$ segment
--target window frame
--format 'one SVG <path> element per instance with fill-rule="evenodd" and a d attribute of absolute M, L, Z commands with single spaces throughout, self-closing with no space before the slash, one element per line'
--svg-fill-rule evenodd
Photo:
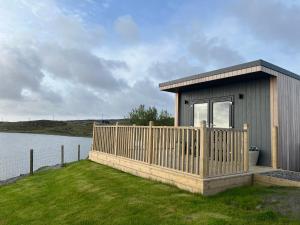
<path fill-rule="evenodd" d="M 210 110 L 209 109 L 211 115 L 210 116 L 210 125 L 213 129 L 214 128 L 213 113 L 213 104 L 219 102 L 231 102 L 231 105 L 229 111 L 230 116 L 229 117 L 229 129 L 234 128 L 234 96 L 221 96 L 223 97 L 219 97 L 213 98 L 211 99 Z M 221 127 L 220 129 L 222 129 Z"/>
<path fill-rule="evenodd" d="M 234 128 L 234 96 L 232 95 L 228 95 L 230 96 L 224 96 L 209 98 L 203 98 L 195 99 L 191 101 L 192 105 L 192 118 L 191 125 L 194 126 L 194 115 L 195 117 L 194 106 L 196 104 L 201 104 L 206 103 L 208 104 L 207 121 L 206 119 L 207 127 L 212 128 L 214 128 L 213 123 L 213 103 L 218 102 L 224 102 L 228 101 L 231 102 L 229 122 L 229 128 Z"/>
<path fill-rule="evenodd" d="M 196 99 L 198 100 L 194 100 L 192 103 L 192 126 L 194 127 L 195 110 L 195 104 L 205 104 L 206 102 L 207 106 L 207 121 L 206 119 L 207 127 L 208 127 L 210 119 L 210 103 L 209 99 Z"/>

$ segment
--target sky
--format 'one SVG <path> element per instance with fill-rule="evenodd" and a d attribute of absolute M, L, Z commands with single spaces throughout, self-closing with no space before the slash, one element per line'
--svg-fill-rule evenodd
<path fill-rule="evenodd" d="M 258 59 L 263 59 L 300 74 L 300 1 L 276 0 L 228 0 L 224 1 L 210 0 L 150 0 L 146 1 L 136 0 L 0 0 L 0 119 L 4 121 L 12 121 L 46 119 L 66 120 L 71 119 L 93 119 L 124 118 L 132 108 L 142 104 L 174 112 L 174 94 L 159 91 L 158 83 L 165 81 Z"/>

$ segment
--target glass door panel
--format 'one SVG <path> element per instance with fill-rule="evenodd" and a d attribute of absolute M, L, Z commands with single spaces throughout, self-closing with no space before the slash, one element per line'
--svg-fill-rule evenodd
<path fill-rule="evenodd" d="M 213 102 L 212 107 L 212 120 L 213 118 L 212 124 L 213 122 L 213 127 L 220 128 L 230 128 L 232 127 L 231 122 L 231 112 L 232 102 L 230 101 L 224 101 L 222 102 Z"/>
<path fill-rule="evenodd" d="M 196 103 L 198 104 L 194 104 L 194 127 L 198 127 L 200 126 L 200 122 L 204 120 L 208 123 L 208 103 Z"/>

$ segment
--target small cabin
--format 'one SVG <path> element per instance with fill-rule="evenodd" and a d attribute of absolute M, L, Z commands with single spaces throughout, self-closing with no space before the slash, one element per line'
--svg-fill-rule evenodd
<path fill-rule="evenodd" d="M 258 147 L 260 151 L 258 165 L 278 168 L 295 171 L 300 171 L 300 76 L 287 70 L 263 60 L 259 60 L 216 70 L 182 78 L 159 84 L 160 90 L 175 93 L 175 126 L 190 126 L 199 127 L 201 121 L 205 120 L 208 128 L 233 128 L 242 129 L 245 123 L 249 124 L 249 145 Z"/>

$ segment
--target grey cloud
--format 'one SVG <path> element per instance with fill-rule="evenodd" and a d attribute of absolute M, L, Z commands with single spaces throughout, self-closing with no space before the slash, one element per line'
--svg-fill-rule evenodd
<path fill-rule="evenodd" d="M 92 88 L 96 90 L 105 90 L 109 92 L 119 90 L 127 87 L 127 83 L 123 80 L 114 78 L 113 71 L 117 69 L 123 69 L 128 70 L 127 63 L 116 60 L 107 60 L 96 56 L 87 51 L 75 49 L 63 49 L 57 45 L 53 45 L 40 48 L 36 46 L 34 49 L 23 46 L 21 47 L 14 47 L 2 46 L 0 53 L 0 93 L 1 99 L 26 99 L 29 90 L 29 98 L 31 93 L 38 98 L 50 101 L 61 101 L 60 94 L 44 87 L 42 83 L 45 76 L 43 70 L 53 75 L 54 79 L 63 79 L 68 82 L 72 82 L 87 86 L 84 88 Z"/>
<path fill-rule="evenodd" d="M 116 31 L 125 41 L 130 42 L 136 42 L 139 38 L 139 30 L 137 25 L 133 19 L 130 15 L 126 15 L 117 18 L 114 24 L 114 27 Z"/>
<path fill-rule="evenodd" d="M 92 27 L 85 27 L 77 18 L 70 16 L 61 15 L 48 22 L 49 23 L 48 30 L 45 32 L 51 37 L 58 43 L 62 46 L 70 48 L 77 48 L 84 49 L 92 47 L 99 46 L 104 38 L 105 34 L 105 29 L 100 25 Z"/>
<path fill-rule="evenodd" d="M 1 115 L 10 114 L 27 118 L 29 114 L 37 118 L 54 113 L 60 114 L 61 118 L 67 115 L 86 117 L 97 113 L 106 104 L 104 96 L 108 96 L 116 92 L 120 94 L 122 90 L 130 88 L 124 79 L 116 78 L 120 70 L 130 70 L 124 61 L 108 59 L 96 56 L 92 53 L 102 42 L 105 32 L 101 25 L 95 24 L 85 24 L 81 18 L 73 14 L 64 13 L 57 5 L 55 1 L 50 1 L 45 2 L 23 1 L 20 8 L 10 4 L 6 7 L 11 6 L 12 10 L 7 12 L 3 7 L 8 17 L 0 17 L 5 20 L 0 24 L 1 32 L 1 40 L 8 40 L 0 43 L 0 97 Z M 14 30 L 6 29 L 5 28 L 14 26 Z"/>
<path fill-rule="evenodd" d="M 42 101 L 46 101 L 54 103 L 61 103 L 63 102 L 63 98 L 61 94 L 60 96 L 60 93 L 58 93 L 52 90 L 48 89 L 44 88 L 46 87 L 40 86 L 39 92 L 39 96 Z"/>
<path fill-rule="evenodd" d="M 118 90 L 121 88 L 125 88 L 128 86 L 124 80 L 114 78 L 112 71 L 116 69 L 123 69 L 127 70 L 128 68 L 126 63 L 121 61 L 115 60 L 108 60 L 98 57 L 87 51 L 75 49 L 64 49 L 58 46 L 52 45 L 44 48 L 43 47 L 43 51 L 47 53 L 42 55 L 43 68 L 47 71 L 53 75 L 58 78 L 62 78 L 68 81 L 86 85 L 95 89 L 103 89 L 109 91 L 113 91 Z"/>
<path fill-rule="evenodd" d="M 188 48 L 191 54 L 197 58 L 203 66 L 206 66 L 206 64 L 211 65 L 218 67 L 227 66 L 239 63 L 243 61 L 243 57 L 235 50 L 230 47 L 225 41 L 218 38 L 208 38 L 204 35 L 200 35 L 200 37 L 198 37 L 192 40 L 189 44 Z"/>
<path fill-rule="evenodd" d="M 80 85 L 73 85 L 69 90 L 66 95 L 62 104 L 61 110 L 59 113 L 60 115 L 69 116 L 80 116 L 86 118 L 91 117 L 91 118 L 95 117 L 100 114 L 104 107 L 102 107 L 106 104 L 105 101 L 94 92 Z"/>
<path fill-rule="evenodd" d="M 112 95 L 110 99 L 111 99 L 110 104 L 106 104 L 109 112 L 117 116 L 119 115 L 126 116 L 131 109 L 141 104 L 145 104 L 147 106 L 155 106 L 159 109 L 166 109 L 170 112 L 173 112 L 173 95 L 168 93 L 162 92 L 159 89 L 157 83 L 152 81 L 146 78 L 145 79 L 137 81 L 133 86 L 127 89 L 122 91 L 123 92 L 115 95 Z"/>
<path fill-rule="evenodd" d="M 236 1 L 234 5 L 230 5 L 231 7 L 229 11 L 246 30 L 251 32 L 251 35 L 264 41 L 269 41 L 276 44 L 283 44 L 284 47 L 290 47 L 284 50 L 294 51 L 298 51 L 300 47 L 300 28 L 299 30 L 300 18 L 299 16 L 300 12 L 300 6 L 296 4 L 286 4 L 282 2 L 278 1 L 274 1 L 266 0 L 262 1 L 258 0 L 251 1 Z"/>
<path fill-rule="evenodd" d="M 148 69 L 148 73 L 150 77 L 154 77 L 160 81 L 164 81 L 179 78 L 185 76 L 199 73 L 203 71 L 203 69 L 201 66 L 197 66 L 191 65 L 185 57 L 182 57 L 177 60 L 164 62 L 157 62 L 152 64 Z"/>
<path fill-rule="evenodd" d="M 44 76 L 44 74 L 40 71 L 41 65 L 41 60 L 37 55 L 35 51 L 29 48 L 17 48 L 3 47 L 3 45 L 0 49 L 0 95 L 2 99 L 22 99 L 22 92 L 26 89 L 32 91 L 36 91 L 39 89 L 40 83 Z"/>

